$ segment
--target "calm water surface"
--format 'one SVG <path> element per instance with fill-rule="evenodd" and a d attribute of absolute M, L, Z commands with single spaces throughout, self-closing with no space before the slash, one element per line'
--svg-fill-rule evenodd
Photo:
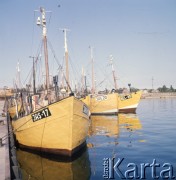
<path fill-rule="evenodd" d="M 115 158 L 115 162 L 119 159 L 125 158 L 119 167 L 123 174 L 130 168 L 126 167 L 129 163 L 133 163 L 137 165 L 139 171 L 142 163 L 148 163 L 152 164 L 154 158 L 158 164 L 162 165 L 156 169 L 156 175 L 159 176 L 161 171 L 166 168 L 161 167 L 164 163 L 170 163 L 173 167 L 175 177 L 176 175 L 176 103 L 176 99 L 167 99 L 145 99 L 140 102 L 136 115 L 132 114 L 127 115 L 121 114 L 117 116 L 95 116 L 91 118 L 91 123 L 87 140 L 87 150 L 79 157 L 70 162 L 66 162 L 62 160 L 45 158 L 25 151 L 18 150 L 17 154 L 19 162 L 21 166 L 23 175 L 23 179 L 73 179 L 103 179 L 103 170 L 104 172 L 103 161 L 104 158 Z M 152 179 L 151 174 L 151 168 L 146 168 L 146 179 Z M 115 179 L 120 179 L 118 175 L 115 172 Z M 140 176 L 140 170 L 138 175 Z"/>

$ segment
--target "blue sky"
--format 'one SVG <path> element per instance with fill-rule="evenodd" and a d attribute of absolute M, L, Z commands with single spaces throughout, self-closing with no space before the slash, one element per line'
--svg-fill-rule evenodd
<path fill-rule="evenodd" d="M 106 87 L 111 89 L 112 83 L 112 78 L 110 73 L 111 69 L 108 65 L 109 54 L 113 54 L 116 73 L 119 87 L 125 87 L 130 82 L 133 87 L 142 88 L 152 88 L 152 76 L 154 79 L 154 88 L 164 85 L 168 86 L 173 85 L 176 89 L 176 80 L 175 82 L 176 73 L 175 69 L 176 65 L 176 0 L 87 0 L 77 0 L 73 1 L 69 0 L 54 0 L 50 1 L 44 0 L 32 0 L 28 1 L 18 0 L 8 0 L 0 2 L 0 22 L 1 26 L 0 31 L 0 87 L 6 85 L 12 87 L 16 72 L 17 61 L 20 60 L 22 82 L 26 84 L 26 78 L 32 65 L 32 61 L 29 56 L 35 56 L 38 50 L 41 39 L 41 30 L 35 24 L 36 19 L 39 14 L 34 14 L 34 10 L 38 9 L 41 5 L 47 10 L 51 10 L 53 14 L 48 14 L 48 20 L 50 19 L 48 26 L 48 38 L 52 45 L 58 60 L 62 63 L 64 54 L 63 37 L 63 33 L 58 29 L 65 27 L 71 30 L 68 34 L 68 46 L 71 65 L 76 72 L 74 74 L 80 75 L 82 65 L 86 70 L 90 86 L 90 51 L 89 46 L 94 46 L 94 55 L 96 76 L 97 84 L 104 80 L 103 87 L 99 86 L 100 89 Z M 57 65 L 50 50 L 49 49 L 50 73 L 53 76 L 57 71 Z M 78 77 L 76 81 L 80 81 Z"/>

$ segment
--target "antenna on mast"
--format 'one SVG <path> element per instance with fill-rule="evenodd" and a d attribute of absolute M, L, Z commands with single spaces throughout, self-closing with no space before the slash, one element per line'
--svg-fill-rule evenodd
<path fill-rule="evenodd" d="M 49 103 L 50 103 L 50 95 L 49 90 L 50 86 L 49 88 L 50 84 L 49 77 L 49 72 L 48 57 L 47 41 L 47 35 L 46 20 L 46 12 L 52 12 L 50 11 L 44 11 L 46 10 L 42 7 L 40 7 L 40 9 L 41 17 L 38 17 L 37 21 L 37 25 L 42 27 L 42 33 L 44 46 L 45 62 L 46 79 L 46 87 L 47 95 Z"/>
<path fill-rule="evenodd" d="M 84 67 L 82 67 L 81 78 L 82 86 L 81 89 L 83 95 L 84 93 L 86 88 L 85 85 L 86 87 L 85 82 L 85 74 Z"/>
<path fill-rule="evenodd" d="M 91 56 L 92 70 L 92 94 L 95 94 L 95 83 L 94 70 L 94 65 L 93 52 L 93 47 L 89 46 L 91 52 Z"/>
<path fill-rule="evenodd" d="M 152 76 L 152 92 L 154 89 L 154 78 Z"/>
<path fill-rule="evenodd" d="M 114 82 L 115 90 L 117 90 L 117 84 L 116 79 L 115 72 L 113 64 L 113 57 L 114 56 L 110 55 L 110 64 L 112 69 L 113 77 Z"/>
<path fill-rule="evenodd" d="M 65 55 L 65 59 L 66 73 L 67 88 L 67 91 L 69 91 L 69 88 L 71 90 L 68 85 L 70 84 L 69 77 L 69 72 L 68 57 L 68 53 L 67 38 L 67 32 L 71 30 L 64 28 L 61 29 L 61 28 L 58 30 L 62 30 L 64 34 L 64 43 Z"/>
<path fill-rule="evenodd" d="M 36 92 L 35 79 L 36 79 L 35 76 L 36 72 L 35 71 L 35 59 L 37 59 L 37 57 L 31 56 L 28 57 L 33 59 L 33 93 L 35 96 Z"/>
<path fill-rule="evenodd" d="M 18 59 L 16 70 L 17 69 L 16 82 L 17 88 L 21 89 L 22 84 L 21 84 L 20 71 L 20 64 Z"/>

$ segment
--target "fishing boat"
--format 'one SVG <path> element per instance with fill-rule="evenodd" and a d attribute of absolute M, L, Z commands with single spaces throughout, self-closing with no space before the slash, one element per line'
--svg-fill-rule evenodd
<path fill-rule="evenodd" d="M 117 98 L 118 100 L 118 95 L 115 93 L 111 93 L 113 94 L 91 94 L 86 96 L 80 99 L 89 107 L 91 114 L 92 115 L 114 115 L 118 113 L 118 103 Z"/>
<path fill-rule="evenodd" d="M 47 38 L 46 19 L 45 17 L 46 13 L 45 9 L 40 7 L 41 18 L 38 16 L 37 25 L 42 27 L 45 58 L 46 82 L 46 88 L 41 94 L 37 95 L 35 93 L 35 81 L 33 81 L 34 93 L 32 96 L 28 96 L 21 93 L 20 97 L 21 101 L 21 105 L 23 109 L 19 115 L 17 110 L 16 118 L 12 119 L 12 123 L 13 131 L 15 135 L 17 141 L 21 147 L 44 152 L 48 153 L 59 154 L 66 156 L 72 156 L 79 150 L 86 145 L 86 138 L 88 130 L 89 120 L 89 110 L 86 104 L 72 95 L 72 94 L 61 99 L 58 97 L 53 101 L 52 93 L 50 89 L 49 69 L 48 62 Z M 35 79 L 35 75 L 33 78 Z"/>
<path fill-rule="evenodd" d="M 110 56 L 110 62 L 112 69 L 113 78 L 114 82 L 114 87 L 113 91 L 110 92 L 112 93 L 104 94 L 97 94 L 95 93 L 94 66 L 94 62 L 92 53 L 92 49 L 91 52 L 92 72 L 92 93 L 88 95 L 81 99 L 84 102 L 90 107 L 91 115 L 110 115 L 120 113 L 135 113 L 141 97 L 142 93 L 142 91 L 132 92 L 130 92 L 126 94 L 121 94 L 117 93 L 117 85 L 114 67 L 113 65 L 112 56 Z"/>
<path fill-rule="evenodd" d="M 127 94 L 124 95 L 118 94 L 118 112 L 121 113 L 136 113 L 136 110 L 138 106 L 140 99 L 141 99 L 142 91 L 138 91 L 136 92 L 131 92 Z"/>
<path fill-rule="evenodd" d="M 21 84 L 20 77 L 20 70 L 19 61 L 18 61 L 16 69 L 17 69 L 16 80 L 14 84 L 14 89 L 16 89 L 15 93 L 11 93 L 11 97 L 10 95 L 6 100 L 8 101 L 7 106 L 8 104 L 8 108 L 7 109 L 11 119 L 13 119 L 17 117 L 15 116 L 19 113 L 20 113 L 22 107 L 21 105 L 20 98 L 18 98 L 19 94 L 18 89 L 19 89 Z"/>
<path fill-rule="evenodd" d="M 112 73 L 114 82 L 114 88 L 115 88 L 114 90 L 118 96 L 117 95 L 118 108 L 118 112 L 121 113 L 136 113 L 136 110 L 140 100 L 141 99 L 142 91 L 132 92 L 131 93 L 131 89 L 129 93 L 121 94 L 117 93 L 117 83 L 116 79 L 117 79 L 115 75 L 115 70 L 113 64 L 113 58 L 111 54 L 110 56 L 110 64 L 112 69 Z"/>
<path fill-rule="evenodd" d="M 100 94 L 96 93 L 95 83 L 94 72 L 94 62 L 93 51 L 93 47 L 90 47 L 91 55 L 92 73 L 92 85 L 91 94 L 87 94 L 82 98 L 80 99 L 85 103 L 86 103 L 90 110 L 91 115 L 112 115 L 117 114 L 118 110 L 117 94 L 113 93 L 109 94 Z M 85 83 L 85 87 L 87 87 L 86 82 Z M 85 79 L 87 78 L 82 78 Z"/>
<path fill-rule="evenodd" d="M 10 106 L 8 108 L 8 112 L 10 116 L 11 120 L 12 118 L 13 120 L 20 111 L 21 109 L 21 105 L 20 101 L 19 103 L 15 101 L 17 100 L 14 99 L 12 99 L 8 102 L 11 104 L 7 106 Z"/>

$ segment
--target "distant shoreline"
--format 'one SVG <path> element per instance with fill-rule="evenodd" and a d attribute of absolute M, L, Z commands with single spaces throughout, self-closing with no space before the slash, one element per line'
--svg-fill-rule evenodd
<path fill-rule="evenodd" d="M 176 98 L 176 92 L 172 92 L 170 93 L 166 92 L 160 93 L 162 92 L 158 93 L 143 93 L 141 97 L 141 99 L 145 99 L 156 98 Z"/>

